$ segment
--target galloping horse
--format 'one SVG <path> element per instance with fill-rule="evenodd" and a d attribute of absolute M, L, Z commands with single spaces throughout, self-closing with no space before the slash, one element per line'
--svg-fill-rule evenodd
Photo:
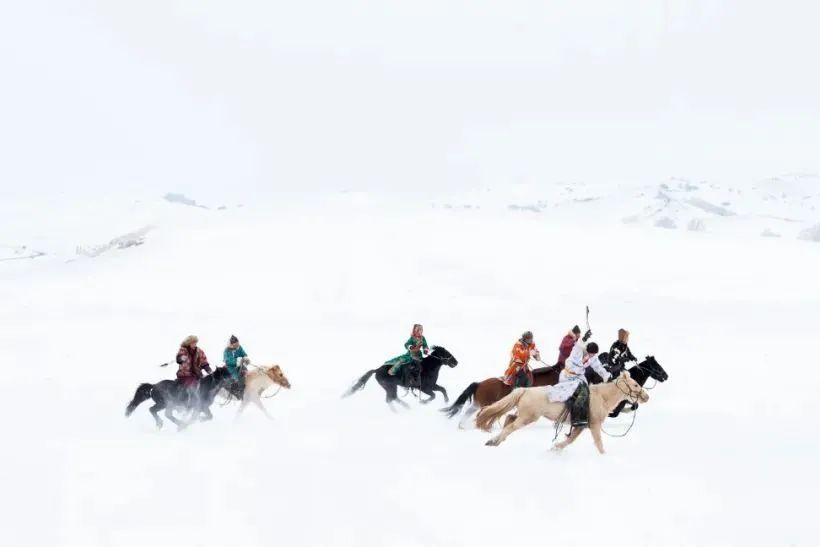
<path fill-rule="evenodd" d="M 668 378 L 668 374 L 653 356 L 647 356 L 644 361 L 631 367 L 627 370 L 632 378 L 643 388 L 649 377 L 661 383 L 665 382 Z M 598 384 L 604 381 L 594 370 L 587 370 L 587 379 L 590 384 Z M 611 412 L 610 417 L 617 417 L 628 402 L 624 400 Z M 638 402 L 632 403 L 632 410 L 637 410 Z"/>
<path fill-rule="evenodd" d="M 534 422 L 543 416 L 552 421 L 571 421 L 564 402 L 549 402 L 546 387 L 517 388 L 499 401 L 481 409 L 476 418 L 476 425 L 487 432 L 497 420 L 514 408 L 518 408 L 518 416 L 504 426 L 500 434 L 485 443 L 489 446 L 497 446 L 507 438 L 514 431 Z M 625 399 L 635 402 L 639 400 L 644 403 L 649 400 L 649 394 L 624 370 L 613 382 L 590 386 L 589 415 L 589 428 L 599 453 L 605 454 L 601 436 L 602 424 L 612 410 Z M 576 440 L 586 427 L 572 428 L 570 435 L 564 440 L 554 445 L 553 449 L 560 450 Z"/>
<path fill-rule="evenodd" d="M 280 365 L 274 365 L 270 367 L 261 367 L 246 374 L 244 389 L 241 393 L 241 403 L 237 413 L 237 419 L 241 415 L 248 404 L 253 403 L 270 419 L 271 417 L 261 402 L 261 395 L 268 388 L 274 385 L 278 385 L 286 389 L 290 389 L 291 385 L 289 381 L 282 371 Z"/>
<path fill-rule="evenodd" d="M 439 370 L 443 364 L 453 368 L 459 363 L 454 356 L 441 346 L 433 346 L 430 354 L 422 359 L 419 385 L 411 384 L 411 380 L 404 376 L 387 374 L 391 365 L 383 365 L 364 374 L 343 396 L 346 397 L 362 389 L 373 374 L 376 373 L 376 380 L 386 392 L 386 401 L 392 408 L 392 404 L 395 400 L 405 407 L 410 407 L 405 402 L 398 399 L 397 390 L 399 385 L 408 389 L 412 387 L 418 388 L 423 394 L 429 395 L 429 399 L 420 401 L 427 404 L 435 398 L 435 391 L 440 391 L 443 395 L 446 402 L 450 401 L 445 388 L 437 384 Z"/>
<path fill-rule="evenodd" d="M 165 416 L 182 430 L 201 414 L 205 414 L 204 419 L 209 420 L 213 418 L 210 408 L 218 391 L 231 385 L 233 380 L 226 367 L 217 367 L 213 373 L 202 378 L 199 382 L 197 393 L 193 401 L 189 400 L 189 393 L 177 380 L 164 380 L 155 384 L 143 383 L 138 387 L 132 400 L 127 406 L 125 413 L 126 417 L 130 416 L 139 405 L 150 398 L 156 403 L 149 409 L 155 420 L 157 428 L 163 428 L 163 423 L 158 415 L 159 411 L 165 409 Z M 173 416 L 173 409 L 185 409 L 193 411 L 191 416 L 186 423 L 179 420 Z"/>
<path fill-rule="evenodd" d="M 498 401 L 507 395 L 513 390 L 513 386 L 507 385 L 501 378 L 494 377 L 478 382 L 471 383 L 462 393 L 452 405 L 441 410 L 450 418 L 458 414 L 469 399 L 472 403 L 465 413 L 460 423 L 460 427 L 464 426 L 472 415 L 482 408 Z M 533 387 L 546 386 L 557 384 L 563 364 L 533 369 Z"/>

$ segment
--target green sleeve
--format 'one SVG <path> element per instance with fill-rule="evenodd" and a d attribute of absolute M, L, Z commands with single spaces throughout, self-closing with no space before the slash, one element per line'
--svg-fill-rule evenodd
<path fill-rule="evenodd" d="M 429 349 L 428 344 L 426 340 L 426 337 L 422 337 L 422 344 L 423 348 L 428 349 Z"/>
<path fill-rule="evenodd" d="M 229 349 L 226 348 L 223 353 L 223 362 L 227 363 L 229 362 L 230 352 L 229 354 Z"/>
<path fill-rule="evenodd" d="M 235 355 L 239 358 L 243 358 L 247 357 L 247 355 L 244 350 L 242 346 L 240 346 L 237 351 Z"/>
<path fill-rule="evenodd" d="M 404 346 L 409 352 L 409 350 L 411 346 L 415 345 L 415 341 L 413 337 L 412 336 L 405 342 Z"/>

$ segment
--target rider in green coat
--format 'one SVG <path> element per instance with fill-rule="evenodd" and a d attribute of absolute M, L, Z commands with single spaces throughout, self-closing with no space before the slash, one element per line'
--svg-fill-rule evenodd
<path fill-rule="evenodd" d="M 404 346 L 407 352 L 384 363 L 391 366 L 388 372 L 391 375 L 397 375 L 401 370 L 403 366 L 415 362 L 420 363 L 424 356 L 429 353 L 429 348 L 426 339 L 423 334 L 423 327 L 419 324 L 414 324 L 411 336 L 405 343 Z"/>

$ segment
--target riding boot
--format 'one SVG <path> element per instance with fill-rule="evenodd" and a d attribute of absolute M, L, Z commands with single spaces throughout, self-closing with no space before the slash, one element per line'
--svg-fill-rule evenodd
<path fill-rule="evenodd" d="M 589 418 L 589 388 L 585 383 L 581 383 L 578 387 L 572 398 L 571 415 L 571 423 L 573 427 L 584 427 L 588 426 Z"/>

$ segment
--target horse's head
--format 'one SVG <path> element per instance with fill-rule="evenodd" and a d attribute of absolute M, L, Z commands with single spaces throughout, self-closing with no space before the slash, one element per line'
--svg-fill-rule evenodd
<path fill-rule="evenodd" d="M 458 362 L 456 358 L 447 350 L 443 347 L 439 346 L 433 346 L 430 356 L 427 358 L 434 358 L 438 360 L 443 365 L 448 366 L 452 368 L 457 366 Z"/>
<path fill-rule="evenodd" d="M 653 356 L 647 356 L 644 362 L 639 365 L 648 371 L 650 377 L 659 382 L 664 382 L 668 379 L 668 375 L 661 365 L 656 360 Z"/>
<path fill-rule="evenodd" d="M 646 403 L 649 399 L 649 395 L 636 380 L 635 381 L 627 371 L 622 371 L 621 373 L 614 382 L 617 388 L 632 402 L 637 402 Z"/>
<path fill-rule="evenodd" d="M 264 369 L 264 373 L 269 377 L 271 381 L 287 389 L 291 389 L 291 384 L 285 375 L 282 371 L 280 365 L 273 365 L 271 368 Z"/>

